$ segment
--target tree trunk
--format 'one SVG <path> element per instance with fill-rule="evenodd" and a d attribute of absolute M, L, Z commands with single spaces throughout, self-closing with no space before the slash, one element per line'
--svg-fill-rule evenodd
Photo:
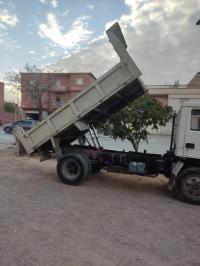
<path fill-rule="evenodd" d="M 38 105 L 38 111 L 39 115 L 38 120 L 41 121 L 42 121 L 42 105 L 41 100 Z"/>
<path fill-rule="evenodd" d="M 138 152 L 139 144 L 140 143 L 133 141 L 135 140 L 131 138 L 129 139 L 128 139 L 131 143 L 133 147 L 135 152 Z"/>

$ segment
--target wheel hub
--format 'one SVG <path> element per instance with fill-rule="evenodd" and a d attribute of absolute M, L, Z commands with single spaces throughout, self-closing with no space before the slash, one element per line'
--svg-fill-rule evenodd
<path fill-rule="evenodd" d="M 74 180 L 72 179 L 76 178 L 79 173 L 79 167 L 75 160 L 68 160 L 64 162 L 63 165 L 63 170 L 64 174 L 68 177 L 68 179 Z"/>
<path fill-rule="evenodd" d="M 184 193 L 188 198 L 196 201 L 200 201 L 200 177 L 197 176 L 196 178 L 195 176 L 193 177 L 185 178 L 187 179 L 183 182 L 182 187 Z"/>

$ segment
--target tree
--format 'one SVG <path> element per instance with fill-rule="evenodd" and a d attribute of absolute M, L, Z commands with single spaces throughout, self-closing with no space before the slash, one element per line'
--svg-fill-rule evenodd
<path fill-rule="evenodd" d="M 4 111 L 7 112 L 14 113 L 15 112 L 16 104 L 12 102 L 5 102 L 4 105 Z"/>
<path fill-rule="evenodd" d="M 7 81 L 18 90 L 24 91 L 28 93 L 30 96 L 30 98 L 35 104 L 39 114 L 39 120 L 43 119 L 42 118 L 42 97 L 50 88 L 53 85 L 52 80 L 48 80 L 47 75 L 44 75 L 39 68 L 38 68 L 34 65 L 32 66 L 27 63 L 22 71 L 17 72 L 13 71 L 5 73 L 5 75 L 4 79 Z M 31 75 L 32 76 L 23 75 L 26 73 L 30 73 Z"/>
<path fill-rule="evenodd" d="M 153 97 L 148 95 L 144 95 L 139 98 L 132 103 L 131 103 L 119 112 L 108 119 L 104 127 L 109 130 L 110 135 L 115 139 L 119 138 L 122 140 L 128 139 L 131 142 L 133 147 L 136 152 L 138 151 L 139 144 L 141 140 L 148 142 L 149 129 L 158 129 L 159 126 L 165 126 L 168 121 L 172 118 L 173 112 L 172 108 L 168 106 L 163 106 L 158 100 Z"/>
<path fill-rule="evenodd" d="M 179 79 L 175 80 L 175 81 L 173 85 L 173 87 L 177 88 L 178 86 L 179 88 L 180 80 Z"/>

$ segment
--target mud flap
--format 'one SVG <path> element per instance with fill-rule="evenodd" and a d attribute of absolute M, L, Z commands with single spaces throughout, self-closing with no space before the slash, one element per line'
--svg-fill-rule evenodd
<path fill-rule="evenodd" d="M 176 176 L 172 174 L 170 178 L 169 177 L 168 186 L 169 191 L 171 191 L 172 192 L 175 186 L 175 182 Z"/>
<path fill-rule="evenodd" d="M 168 189 L 171 191 L 173 191 L 176 183 L 176 178 L 178 174 L 182 168 L 184 164 L 182 161 L 179 161 L 173 164 L 171 177 L 169 179 L 168 185 Z"/>
<path fill-rule="evenodd" d="M 15 137 L 16 141 L 16 146 L 17 154 L 18 156 L 22 156 L 27 155 L 27 153 L 25 149 L 20 140 Z"/>

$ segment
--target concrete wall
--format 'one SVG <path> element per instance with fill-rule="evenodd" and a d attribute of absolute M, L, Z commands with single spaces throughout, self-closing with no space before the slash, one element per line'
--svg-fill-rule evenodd
<path fill-rule="evenodd" d="M 15 121 L 22 120 L 22 114 L 18 112 L 16 113 L 0 112 L 0 124 L 6 124 L 6 123 Z"/>

